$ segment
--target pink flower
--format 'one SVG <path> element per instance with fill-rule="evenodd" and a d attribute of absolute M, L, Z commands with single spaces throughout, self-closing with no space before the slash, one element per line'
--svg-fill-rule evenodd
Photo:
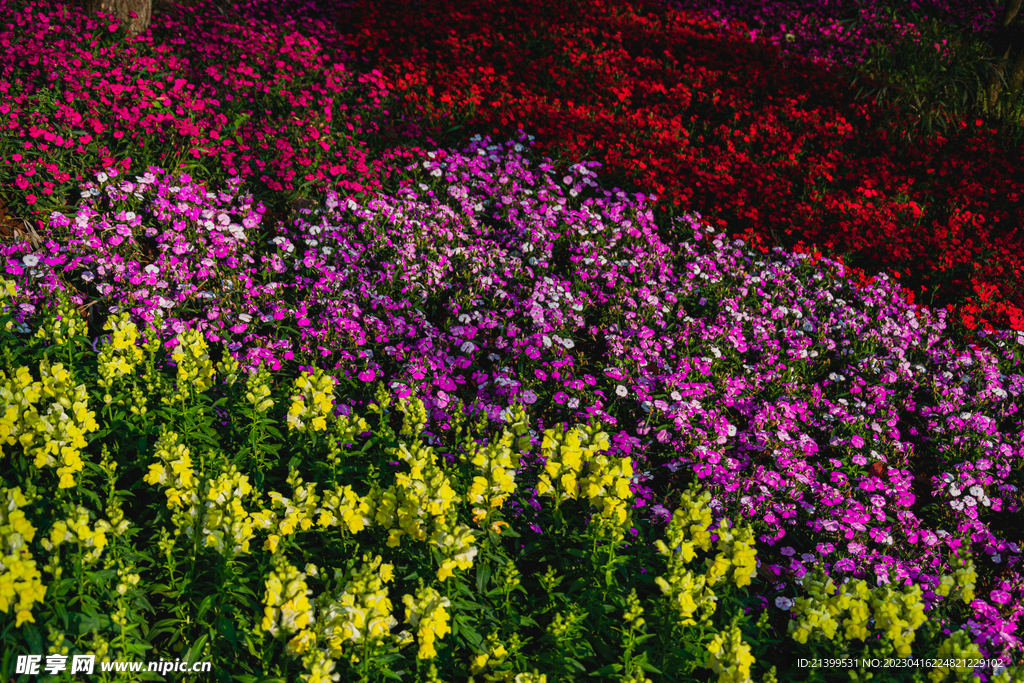
<path fill-rule="evenodd" d="M 859 435 L 856 435 L 851 439 L 851 443 L 853 447 L 858 449 L 863 447 L 865 442 Z"/>
<path fill-rule="evenodd" d="M 372 382 L 375 378 L 375 374 L 374 370 L 370 369 L 363 372 L 358 373 L 358 377 L 361 381 L 366 382 Z"/>

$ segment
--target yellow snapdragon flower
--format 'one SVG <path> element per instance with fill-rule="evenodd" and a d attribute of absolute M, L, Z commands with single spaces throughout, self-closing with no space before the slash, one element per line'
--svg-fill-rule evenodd
<path fill-rule="evenodd" d="M 58 488 L 72 488 L 75 484 L 75 474 L 82 471 L 84 464 L 81 458 L 81 450 L 87 446 L 85 435 L 99 429 L 94 412 L 88 410 L 88 394 L 84 384 L 74 386 L 70 372 L 60 363 L 51 365 L 44 358 L 40 363 L 40 381 L 34 381 L 28 367 L 19 367 L 13 378 L 8 379 L 4 372 L 0 370 L 0 398 L 6 406 L 0 421 L 0 447 L 5 440 L 8 445 L 19 443 L 37 468 L 57 466 Z"/>
<path fill-rule="evenodd" d="M 398 623 L 392 613 L 393 608 L 385 583 L 393 581 L 393 565 L 383 562 L 383 557 L 364 554 L 362 566 L 353 571 L 339 597 L 324 612 L 324 633 L 328 643 L 330 657 L 340 657 L 345 643 L 361 643 L 367 640 L 379 640 L 391 636 L 391 631 Z M 341 578 L 341 572 L 337 571 L 336 578 Z"/>
<path fill-rule="evenodd" d="M 421 587 L 415 597 L 409 594 L 403 595 L 403 603 L 406 608 L 406 621 L 418 630 L 416 635 L 419 642 L 418 659 L 433 659 L 436 655 L 435 642 L 444 638 L 450 631 L 448 624 L 449 616 L 446 610 L 450 605 L 449 599 L 440 595 L 436 590 L 430 587 Z"/>
<path fill-rule="evenodd" d="M 313 594 L 305 582 L 306 574 L 275 555 L 274 568 L 265 581 L 264 612 L 259 628 L 275 637 L 279 634 L 292 637 L 288 644 L 288 649 L 298 654 L 307 650 L 312 641 L 312 633 L 307 630 L 312 624 L 314 617 L 314 608 L 308 597 Z"/>
<path fill-rule="evenodd" d="M 41 582 L 42 577 L 28 546 L 35 537 L 36 529 L 26 518 L 24 510 L 31 502 L 22 492 L 19 486 L 12 489 L 0 488 L 0 561 L 0 612 L 9 613 L 12 609 L 15 613 L 15 628 L 20 628 L 25 622 L 36 623 L 31 611 L 35 603 L 42 603 L 47 589 Z"/>
<path fill-rule="evenodd" d="M 177 343 L 172 352 L 171 358 L 177 365 L 177 394 L 168 402 L 183 401 L 190 395 L 191 387 L 198 393 L 203 393 L 212 386 L 215 372 L 209 353 L 208 345 L 202 332 L 191 328 L 182 332 L 176 336 Z"/>
<path fill-rule="evenodd" d="M 750 670 L 755 662 L 750 645 L 744 642 L 742 638 L 742 633 L 737 626 L 733 626 L 727 633 L 718 633 L 707 646 L 707 653 L 704 666 L 719 675 L 718 683 L 747 683 L 751 681 Z"/>
<path fill-rule="evenodd" d="M 136 368 L 143 360 L 143 351 L 137 344 L 139 335 L 137 326 L 131 321 L 129 313 L 121 313 L 108 319 L 104 326 L 105 330 L 111 332 L 111 341 L 102 344 L 98 357 L 100 377 L 98 384 L 109 392 L 116 381 L 123 377 L 134 373 Z"/>
<path fill-rule="evenodd" d="M 296 393 L 292 398 L 292 403 L 286 417 L 289 430 L 295 429 L 300 432 L 313 431 L 327 431 L 327 421 L 333 418 L 335 380 L 317 368 L 312 376 L 304 371 L 294 382 L 294 389 Z"/>
<path fill-rule="evenodd" d="M 964 662 L 982 659 L 982 655 L 977 645 L 972 642 L 970 631 L 960 630 L 953 633 L 942 642 L 935 656 L 935 660 L 941 664 L 933 668 L 927 677 L 934 683 L 940 683 L 949 679 L 951 674 L 955 674 L 956 681 L 964 682 L 973 678 L 973 668 L 968 666 L 950 667 L 944 665 L 951 660 Z"/>

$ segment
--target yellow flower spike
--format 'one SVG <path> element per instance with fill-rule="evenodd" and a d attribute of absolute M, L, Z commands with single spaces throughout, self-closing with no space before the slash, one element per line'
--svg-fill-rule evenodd
<path fill-rule="evenodd" d="M 335 380 L 324 374 L 321 369 L 316 369 L 311 377 L 305 370 L 294 382 L 294 388 L 297 393 L 292 398 L 292 402 L 286 418 L 288 423 L 289 430 L 295 429 L 301 432 L 312 431 L 326 431 L 328 420 L 333 419 Z"/>

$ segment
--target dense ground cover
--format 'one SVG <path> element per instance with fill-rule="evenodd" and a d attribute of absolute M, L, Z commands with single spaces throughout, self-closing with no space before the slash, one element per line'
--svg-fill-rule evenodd
<path fill-rule="evenodd" d="M 674 9 L 696 11 L 726 24 L 737 22 L 744 24 L 752 40 L 762 36 L 785 54 L 794 53 L 830 64 L 861 63 L 869 59 L 873 45 L 877 43 L 892 48 L 905 40 L 919 39 L 926 33 L 928 20 L 940 21 L 954 31 L 982 35 L 989 33 L 1002 16 L 994 3 L 971 0 L 915 0 L 895 6 L 872 1 L 840 2 L 825 0 L 813 2 L 722 2 L 718 0 L 669 0 Z"/>
<path fill-rule="evenodd" d="M 342 156 L 288 156 L 269 133 L 299 141 L 301 112 L 316 98 L 300 89 L 264 107 L 252 137 L 267 145 L 244 160 L 214 145 L 202 164 L 180 165 L 175 139 L 152 131 L 116 150 L 86 146 L 66 159 L 65 195 L 38 209 L 35 240 L 6 240 L 0 251 L 3 276 L 0 505 L 3 677 L 15 676 L 17 654 L 94 654 L 112 659 L 212 661 L 217 680 L 540 680 L 849 680 L 848 668 L 812 672 L 797 665 L 800 657 L 920 657 L 940 660 L 907 668 L 852 667 L 873 680 L 961 680 L 974 669 L 988 681 L 1021 681 L 1021 478 L 1024 333 L 983 332 L 967 350 L 950 339 L 947 312 L 912 306 L 892 277 L 865 283 L 835 259 L 754 248 L 692 212 L 655 222 L 656 196 L 608 188 L 595 161 L 551 162 L 527 135 L 507 142 L 478 137 L 459 147 L 423 150 L 380 79 L 324 63 L 341 38 L 298 5 L 270 9 L 239 5 L 232 21 L 248 26 L 246 62 L 219 50 L 226 19 L 220 13 L 186 25 L 172 7 L 135 44 L 109 38 L 101 58 L 147 71 L 149 50 L 174 66 L 177 91 L 207 91 L 209 68 L 249 75 L 216 97 L 252 96 L 285 67 L 272 57 L 284 45 L 302 45 L 303 89 L 360 105 L 331 116 L 320 137 L 343 138 L 355 171 L 329 172 Z M 44 84 L 26 85 L 38 66 L 27 52 L 8 68 L 24 94 L 10 129 L 40 160 L 56 154 L 25 141 L 59 134 Z M 64 7 L 35 4 L 11 19 L 68 39 L 63 53 L 82 56 L 92 40 L 85 21 Z M 173 116 L 216 124 L 215 109 L 190 115 L 183 105 Z M 952 661 L 956 657 L 986 658 L 976 667 Z M 132 92 L 117 113 L 138 108 Z M 287 176 L 298 165 L 309 185 Z"/>
<path fill-rule="evenodd" d="M 471 131 L 509 135 L 521 128 L 537 136 L 539 147 L 556 158 L 594 158 L 604 163 L 603 178 L 658 194 L 662 211 L 696 210 L 731 234 L 789 248 L 817 247 L 855 267 L 899 274 L 920 303 L 959 306 L 957 319 L 973 330 L 981 317 L 1021 330 L 1024 290 L 1020 283 L 1022 178 L 1012 150 L 981 120 L 956 120 L 946 133 L 918 136 L 913 145 L 900 144 L 886 110 L 858 100 L 840 70 L 783 56 L 769 43 L 752 41 L 744 27 L 734 21 L 726 30 L 706 15 L 671 12 L 658 3 L 611 0 L 579 6 L 571 3 L 436 2 L 421 3 L 365 3 L 352 32 L 358 53 L 371 52 L 400 92 L 407 93 L 410 106 L 444 125 L 464 125 Z"/>

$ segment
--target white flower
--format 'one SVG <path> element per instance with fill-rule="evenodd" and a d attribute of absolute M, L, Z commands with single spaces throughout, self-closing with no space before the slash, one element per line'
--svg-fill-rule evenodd
<path fill-rule="evenodd" d="M 780 596 L 776 598 L 775 603 L 776 607 L 783 610 L 789 610 L 793 606 L 794 602 L 790 599 L 784 596 Z"/>
<path fill-rule="evenodd" d="M 969 489 L 970 494 L 976 498 L 982 498 L 984 495 L 984 490 L 981 486 L 975 485 Z"/>
<path fill-rule="evenodd" d="M 464 353 L 470 353 L 474 352 L 477 348 L 475 344 L 470 341 L 466 341 L 460 346 L 460 351 Z"/>
<path fill-rule="evenodd" d="M 570 339 L 563 339 L 562 344 L 566 349 L 570 349 L 574 348 L 574 342 Z"/>
<path fill-rule="evenodd" d="M 616 388 L 616 394 L 621 397 L 624 397 L 629 393 L 625 386 L 619 384 Z"/>
<path fill-rule="evenodd" d="M 149 274 L 156 274 L 160 272 L 159 267 L 154 264 L 148 264 L 144 269 L 145 272 Z"/>
<path fill-rule="evenodd" d="M 670 396 L 674 401 L 678 401 L 682 400 L 682 395 L 677 391 L 673 391 L 670 395 Z"/>
<path fill-rule="evenodd" d="M 30 268 L 37 266 L 40 260 L 39 257 L 34 254 L 26 254 L 22 259 L 23 264 L 27 267 Z"/>
<path fill-rule="evenodd" d="M 103 172 L 99 172 L 96 177 L 98 181 L 98 182 L 102 183 L 106 182 L 109 178 L 107 174 Z"/>

